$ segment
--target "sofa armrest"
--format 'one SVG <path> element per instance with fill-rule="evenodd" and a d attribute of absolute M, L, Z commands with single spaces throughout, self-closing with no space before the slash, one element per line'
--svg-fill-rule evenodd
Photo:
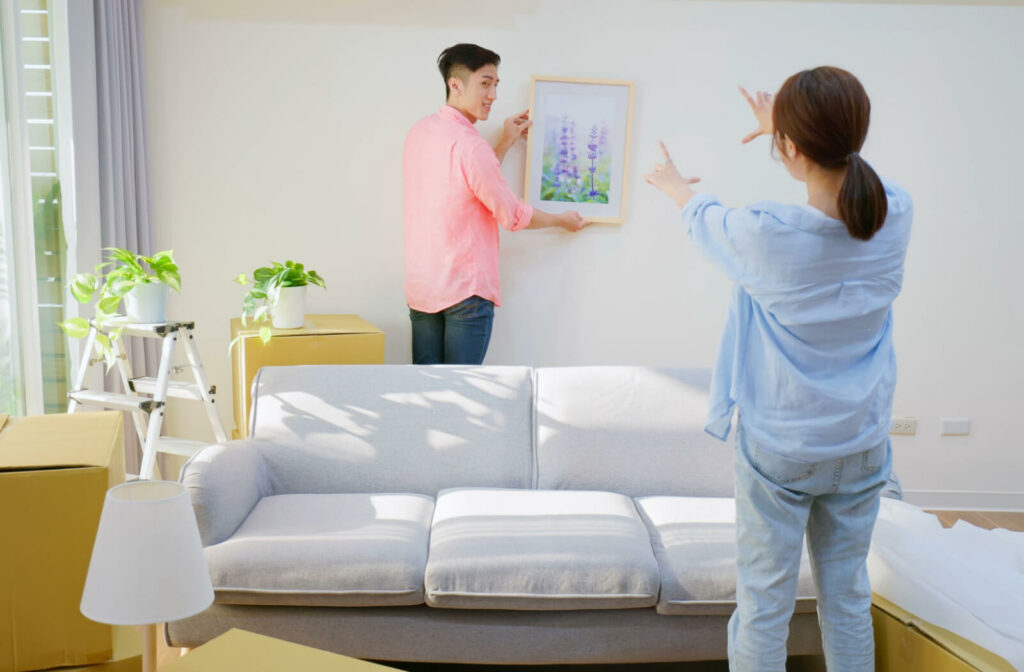
<path fill-rule="evenodd" d="M 212 445 L 193 456 L 182 470 L 181 481 L 189 493 L 204 547 L 224 541 L 239 527 L 259 500 L 271 492 L 269 477 L 264 459 L 250 438 Z"/>

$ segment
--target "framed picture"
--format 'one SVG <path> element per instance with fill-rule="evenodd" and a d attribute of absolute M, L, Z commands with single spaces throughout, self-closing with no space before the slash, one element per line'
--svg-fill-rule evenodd
<path fill-rule="evenodd" d="M 595 223 L 622 224 L 625 219 L 633 101 L 633 83 L 626 81 L 533 76 L 531 80 L 530 117 L 534 123 L 528 133 L 525 185 L 525 199 L 530 205 L 553 214 L 575 209 L 586 219 Z"/>

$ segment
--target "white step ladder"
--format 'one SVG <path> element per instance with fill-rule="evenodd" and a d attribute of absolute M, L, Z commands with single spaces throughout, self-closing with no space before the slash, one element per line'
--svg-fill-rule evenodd
<path fill-rule="evenodd" d="M 101 327 L 91 320 L 82 361 L 70 391 L 68 413 L 74 412 L 80 404 L 130 412 L 143 450 L 139 478 L 149 480 L 154 478 L 157 453 L 191 456 L 210 443 L 160 436 L 168 396 L 202 402 L 218 443 L 228 440 L 219 415 L 214 405 L 215 386 L 208 385 L 194 340 L 194 322 L 169 322 L 146 324 L 112 321 Z M 112 328 L 122 328 L 122 335 L 162 339 L 162 345 L 158 376 L 134 378 L 120 338 L 109 339 L 125 394 L 83 388 L 89 366 L 104 359 L 91 357 L 98 332 L 107 334 Z M 180 338 L 189 363 L 187 367 L 174 367 L 174 350 Z M 170 379 L 171 371 L 190 367 L 195 382 Z"/>

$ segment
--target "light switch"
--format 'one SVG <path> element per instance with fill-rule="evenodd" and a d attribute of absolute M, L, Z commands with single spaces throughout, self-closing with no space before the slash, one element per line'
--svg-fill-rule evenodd
<path fill-rule="evenodd" d="M 970 422 L 969 418 L 941 418 L 941 435 L 968 435 L 970 432 Z"/>

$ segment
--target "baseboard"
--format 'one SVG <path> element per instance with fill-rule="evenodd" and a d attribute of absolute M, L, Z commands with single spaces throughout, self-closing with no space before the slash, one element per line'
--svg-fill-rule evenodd
<path fill-rule="evenodd" d="M 991 511 L 1024 512 L 1024 492 L 988 492 L 954 491 L 910 490 L 905 489 L 903 493 L 905 501 L 925 509 L 936 510 L 968 510 Z"/>

